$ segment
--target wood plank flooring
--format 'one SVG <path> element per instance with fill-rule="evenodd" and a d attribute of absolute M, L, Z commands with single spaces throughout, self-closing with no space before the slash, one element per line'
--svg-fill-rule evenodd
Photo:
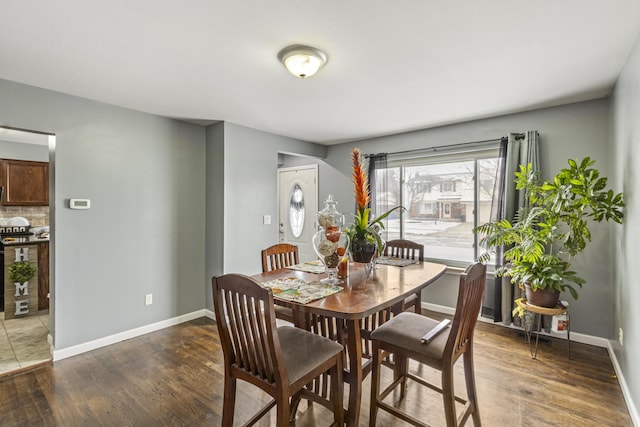
<path fill-rule="evenodd" d="M 223 380 L 222 355 L 215 323 L 206 317 L 50 364 L 29 372 L 0 379 L 0 426 L 219 426 L 221 418 L 223 399 Z M 526 343 L 516 331 L 480 322 L 476 330 L 475 362 L 480 411 L 484 426 L 632 426 L 610 359 L 604 349 L 581 344 L 572 345 L 573 361 L 567 359 L 566 341 L 555 339 L 550 343 L 541 343 L 537 360 L 532 360 Z M 393 393 L 389 398 L 435 426 L 444 426 L 442 406 L 438 395 L 410 382 L 407 397 L 401 403 Z M 241 425 L 268 399 L 263 393 L 239 381 L 235 425 Z M 303 401 L 298 411 L 296 426 L 327 426 L 333 417 L 326 409 L 316 404 L 310 408 Z M 364 383 L 361 425 L 368 425 L 369 376 Z M 378 418 L 380 426 L 399 426 L 404 424 L 380 411 Z M 464 390 L 461 366 L 457 371 L 456 390 Z M 435 371 L 412 365 L 412 369 L 433 378 Z M 272 426 L 275 418 L 273 414 L 259 422 L 260 426 Z M 383 382 L 390 379 L 389 370 L 383 369 Z"/>

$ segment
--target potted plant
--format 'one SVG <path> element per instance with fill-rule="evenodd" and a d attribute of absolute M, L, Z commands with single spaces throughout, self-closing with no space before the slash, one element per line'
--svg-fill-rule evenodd
<path fill-rule="evenodd" d="M 527 301 L 535 305 L 550 307 L 556 306 L 560 291 L 568 291 L 574 299 L 578 299 L 578 290 L 586 281 L 571 269 L 571 258 L 583 251 L 591 238 L 589 222 L 613 221 L 622 224 L 624 203 L 622 193 L 615 194 L 612 189 L 606 189 L 607 177 L 601 177 L 599 171 L 591 166 L 596 162 L 587 157 L 580 162 L 568 159 L 568 167 L 564 168 L 550 180 L 541 183 L 538 172 L 533 171 L 531 165 L 520 167 L 520 172 L 516 172 L 516 188 L 524 191 L 531 205 L 518 211 L 513 222 L 506 220 L 492 221 L 474 228 L 474 232 L 483 235 L 480 243 L 490 249 L 479 257 L 479 262 L 488 262 L 497 247 L 505 247 L 504 258 L 506 263 L 495 272 L 497 276 L 509 276 L 512 283 L 525 290 Z M 514 314 L 522 311 L 522 299 L 517 299 Z"/>
<path fill-rule="evenodd" d="M 353 181 L 355 188 L 355 196 L 357 208 L 354 224 L 346 229 L 345 231 L 349 237 L 351 253 L 354 261 L 357 262 L 367 263 L 371 261 L 376 252 L 381 253 L 384 248 L 384 243 L 380 235 L 380 231 L 384 228 L 383 220 L 389 216 L 394 210 L 402 208 L 402 206 L 397 206 L 377 217 L 369 221 L 371 210 L 368 206 L 370 199 L 368 176 L 363 166 L 361 151 L 357 148 L 353 148 L 352 155 Z"/>
<path fill-rule="evenodd" d="M 33 278 L 37 271 L 36 266 L 31 263 L 27 261 L 18 261 L 9 266 L 8 271 L 8 278 L 13 282 L 22 284 L 27 282 Z"/>

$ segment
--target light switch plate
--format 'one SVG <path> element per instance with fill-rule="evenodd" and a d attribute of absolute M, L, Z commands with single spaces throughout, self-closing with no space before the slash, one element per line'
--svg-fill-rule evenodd
<path fill-rule="evenodd" d="M 270 225 L 271 223 L 271 215 L 264 215 L 263 218 L 263 224 L 266 225 Z"/>

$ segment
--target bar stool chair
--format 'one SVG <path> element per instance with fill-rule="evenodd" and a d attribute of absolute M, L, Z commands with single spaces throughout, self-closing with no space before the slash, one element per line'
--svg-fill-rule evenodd
<path fill-rule="evenodd" d="M 262 272 L 278 271 L 299 263 L 299 254 L 297 245 L 280 243 L 271 246 L 261 251 L 262 263 Z M 275 310 L 277 318 L 292 323 L 294 322 L 292 310 L 290 308 L 276 305 Z"/>
<path fill-rule="evenodd" d="M 331 379 L 330 394 L 334 417 L 333 425 L 340 426 L 344 423 L 343 396 L 342 358 L 343 346 L 332 340 L 301 329 L 287 326 L 276 328 L 274 302 L 272 290 L 264 288 L 251 278 L 236 273 L 212 278 L 212 284 L 216 321 L 223 351 L 225 372 L 222 426 L 229 427 L 233 425 L 237 379 L 251 383 L 274 398 L 245 424 L 252 425 L 269 412 L 273 405 L 277 407 L 276 426 L 281 427 L 289 426 L 292 417 L 291 398 L 297 396 L 305 386 L 324 373 L 329 373 Z"/>
<path fill-rule="evenodd" d="M 383 401 L 397 386 L 401 385 L 400 397 L 404 398 L 408 378 L 442 394 L 445 412 L 446 425 L 450 427 L 463 425 L 471 415 L 475 427 L 482 426 L 478 409 L 473 360 L 473 335 L 480 309 L 486 278 L 486 265 L 477 263 L 468 267 L 460 277 L 459 291 L 455 314 L 450 328 L 446 328 L 426 344 L 422 341 L 426 334 L 437 326 L 439 322 L 428 317 L 409 312 L 402 312 L 372 332 L 373 354 L 370 412 L 370 426 L 375 426 L 377 412 L 379 408 L 388 412 L 415 426 L 427 426 L 429 425 Z M 408 358 L 441 371 L 441 388 L 432 384 L 408 371 Z M 380 367 L 384 353 L 393 354 L 397 369 L 394 381 L 380 394 Z M 467 400 L 457 397 L 454 392 L 454 363 L 463 355 Z M 465 404 L 460 417 L 456 416 L 455 401 Z"/>
<path fill-rule="evenodd" d="M 397 239 L 386 242 L 384 252 L 384 256 L 389 256 L 398 258 L 422 261 L 424 260 L 424 245 L 405 239 Z M 421 291 L 420 291 L 404 299 L 402 311 L 405 311 L 412 307 L 416 313 L 421 314 Z"/>

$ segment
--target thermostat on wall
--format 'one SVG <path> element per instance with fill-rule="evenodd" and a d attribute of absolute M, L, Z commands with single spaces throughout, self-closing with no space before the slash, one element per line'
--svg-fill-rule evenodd
<path fill-rule="evenodd" d="M 69 204 L 70 209 L 89 209 L 90 207 L 90 199 L 70 199 L 70 206 Z"/>

